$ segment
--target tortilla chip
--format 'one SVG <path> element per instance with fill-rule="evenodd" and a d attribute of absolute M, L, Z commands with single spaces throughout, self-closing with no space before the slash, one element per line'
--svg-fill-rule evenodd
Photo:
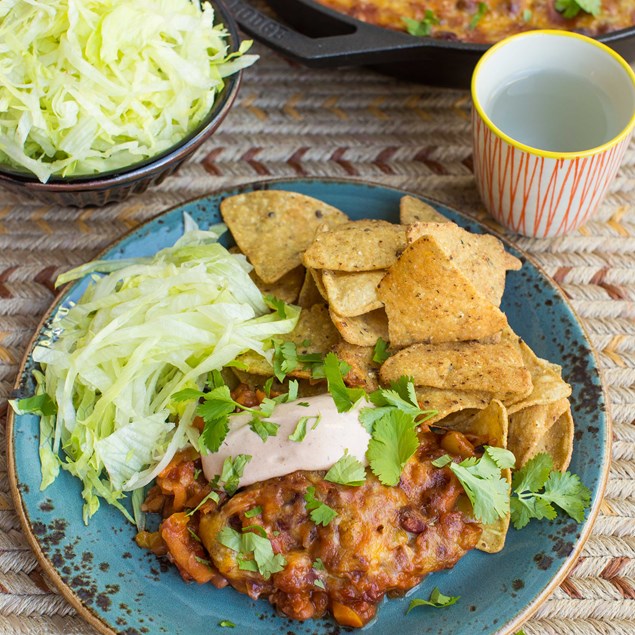
<path fill-rule="evenodd" d="M 309 268 L 311 269 L 307 269 L 311 274 L 318 291 L 324 300 L 328 301 L 326 290 L 323 282 L 322 271 L 317 269 Z"/>
<path fill-rule="evenodd" d="M 508 432 L 509 426 L 507 412 L 503 404 L 497 400 L 493 400 L 486 408 L 476 411 L 469 415 L 461 418 L 455 418 L 451 423 L 447 418 L 434 425 L 448 429 L 458 430 L 469 437 L 475 437 L 483 444 L 503 448 L 507 448 Z M 475 548 L 488 553 L 497 553 L 503 549 L 510 521 L 510 513 L 503 518 L 499 518 L 492 523 L 482 525 L 483 532 Z M 501 471 L 501 476 L 511 485 L 511 470 L 507 469 Z"/>
<path fill-rule="evenodd" d="M 570 406 L 565 411 L 550 428 L 542 438 L 536 447 L 536 453 L 545 452 L 552 456 L 554 469 L 562 472 L 566 471 L 572 457 L 574 433 L 574 424 Z"/>
<path fill-rule="evenodd" d="M 509 329 L 504 332 L 504 337 L 515 337 L 519 343 L 519 349 L 523 357 L 524 363 L 531 375 L 533 388 L 530 394 L 524 398 L 507 404 L 508 411 L 511 415 L 533 405 L 549 404 L 571 396 L 571 386 L 562 379 L 561 372 L 561 367 L 546 360 L 537 357 L 530 347 Z"/>
<path fill-rule="evenodd" d="M 337 226 L 326 232 L 318 232 L 304 254 L 303 261 L 305 266 L 318 269 L 327 269 L 337 271 L 368 271 L 384 269 L 393 264 L 406 246 L 406 232 L 405 227 L 381 220 L 364 220 L 345 223 Z"/>
<path fill-rule="evenodd" d="M 492 235 L 474 234 L 467 231 L 452 222 L 434 223 L 427 222 L 411 225 L 406 232 L 409 244 L 424 236 L 432 236 L 454 265 L 488 301 L 498 307 L 503 296 L 507 269 L 520 269 L 523 263 L 505 251 L 502 242 Z"/>
<path fill-rule="evenodd" d="M 302 264 L 302 254 L 311 243 L 318 227 L 326 221 L 332 226 L 347 221 L 348 217 L 342 212 L 316 199 L 296 193 L 272 190 L 261 190 L 237 195 L 223 200 L 220 206 L 222 216 L 242 252 L 246 255 L 261 279 L 267 283 L 274 282 L 290 271 Z"/>
<path fill-rule="evenodd" d="M 438 223 L 449 222 L 449 220 L 438 212 L 432 206 L 417 198 L 410 196 L 405 196 L 400 199 L 400 223 L 404 225 L 408 225 L 420 222 L 434 222 Z"/>
<path fill-rule="evenodd" d="M 341 316 L 352 317 L 367 313 L 384 306 L 377 296 L 377 286 L 385 274 L 384 270 L 351 273 L 347 272 L 338 272 L 327 270 L 322 270 L 322 280 L 330 307 Z"/>
<path fill-rule="evenodd" d="M 474 286 L 453 264 L 432 236 L 424 236 L 407 247 L 399 259 L 390 269 L 379 285 L 378 296 L 384 303 L 388 317 L 389 337 L 391 344 L 397 348 L 420 342 L 448 342 L 481 339 L 496 334 L 508 324 L 505 315 L 481 295 Z"/>
<path fill-rule="evenodd" d="M 304 280 L 298 296 L 297 304 L 303 308 L 309 308 L 316 304 L 324 304 L 324 297 L 320 294 L 314 278 L 310 269 L 305 269 Z"/>
<path fill-rule="evenodd" d="M 302 309 L 298 322 L 295 328 L 291 333 L 279 336 L 279 340 L 295 342 L 298 355 L 313 353 L 324 355 L 332 350 L 341 339 L 329 316 L 328 310 L 325 305 L 317 304 L 308 309 Z M 245 370 L 250 373 L 265 376 L 273 376 L 273 369 L 270 363 L 263 357 L 252 351 L 248 351 L 236 358 L 245 365 Z M 291 377 L 310 379 L 312 370 L 303 368 L 301 363 L 296 369 L 287 374 Z"/>
<path fill-rule="evenodd" d="M 382 309 L 377 309 L 373 311 L 356 317 L 348 317 L 340 316 L 331 309 L 330 313 L 332 321 L 342 337 L 346 342 L 360 346 L 374 346 L 380 336 L 384 340 L 388 340 L 388 325 L 385 311 Z"/>
<path fill-rule="evenodd" d="M 250 276 L 263 295 L 271 295 L 287 303 L 291 304 L 295 303 L 298 297 L 305 278 L 305 272 L 304 267 L 300 266 L 288 272 L 275 282 L 269 283 L 264 282 L 256 273 L 255 270 L 251 271 Z"/>
<path fill-rule="evenodd" d="M 415 344 L 397 352 L 385 361 L 381 368 L 380 374 L 381 382 L 387 384 L 395 381 L 404 375 L 412 377 L 415 385 L 442 389 L 487 392 L 494 398 L 504 399 L 519 394 L 523 396 L 529 394 L 532 389 L 530 372 L 524 367 L 523 359 L 518 349 L 509 341 L 502 341 L 497 344 L 483 344 L 476 342 L 464 342 L 437 344 Z"/>
<path fill-rule="evenodd" d="M 379 367 L 372 359 L 374 352 L 374 347 L 369 346 L 365 347 L 358 346 L 342 341 L 335 347 L 334 352 L 340 360 L 345 362 L 352 368 L 344 378 L 346 384 L 351 387 L 361 387 L 368 392 L 374 392 L 379 386 L 378 379 L 379 371 Z"/>
<path fill-rule="evenodd" d="M 554 425 L 569 408 L 569 402 L 567 397 L 548 404 L 538 404 L 523 409 L 510 415 L 509 448 L 515 455 L 517 462 L 516 468 L 520 468 L 531 458 L 537 454 L 542 441 Z"/>
<path fill-rule="evenodd" d="M 436 414 L 430 418 L 426 419 L 426 423 L 430 425 L 454 413 L 468 409 L 479 410 L 487 407 L 491 400 L 491 394 L 486 392 L 453 390 L 447 390 L 425 387 L 417 387 L 415 390 L 418 402 L 422 410 L 435 410 Z"/>

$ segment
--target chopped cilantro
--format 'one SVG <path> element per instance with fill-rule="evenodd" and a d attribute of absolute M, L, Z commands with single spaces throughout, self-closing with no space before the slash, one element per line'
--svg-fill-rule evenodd
<path fill-rule="evenodd" d="M 527 525 L 532 518 L 540 519 L 545 518 L 552 520 L 557 516 L 556 506 L 578 522 L 584 520 L 584 512 L 590 503 L 591 492 L 580 480 L 578 476 L 569 472 L 562 473 L 557 471 L 553 471 L 553 459 L 548 453 L 540 453 L 527 462 L 523 467 L 514 474 L 512 482 L 513 494 L 511 500 L 511 519 L 516 529 L 520 529 Z"/>
<path fill-rule="evenodd" d="M 18 414 L 25 414 L 29 413 L 38 414 L 44 416 L 50 416 L 56 414 L 57 410 L 56 404 L 50 396 L 46 393 L 42 393 L 29 397 L 16 400 L 10 400 L 11 405 Z"/>
<path fill-rule="evenodd" d="M 599 15 L 601 11 L 601 0 L 555 0 L 555 9 L 568 19 L 577 16 L 580 11 L 582 11 L 595 16 Z"/>
<path fill-rule="evenodd" d="M 386 414 L 395 410 L 399 410 L 410 416 L 413 420 L 417 419 L 419 423 L 435 415 L 436 411 L 425 411 L 421 410 L 418 403 L 412 378 L 404 376 L 392 383 L 390 389 L 380 388 L 369 395 L 369 399 L 376 407 L 361 408 L 359 420 L 369 433 L 372 434 L 375 422 Z"/>
<path fill-rule="evenodd" d="M 284 301 L 279 299 L 272 295 L 264 295 L 263 298 L 267 306 L 271 309 L 276 312 L 278 316 L 282 319 L 287 319 L 287 314 L 286 309 L 287 305 Z"/>
<path fill-rule="evenodd" d="M 366 477 L 365 469 L 361 462 L 353 456 L 348 454 L 346 450 L 346 453 L 329 469 L 324 478 L 328 481 L 349 486 L 360 486 L 364 484 Z"/>
<path fill-rule="evenodd" d="M 196 507 L 188 512 L 187 515 L 190 516 L 200 509 L 207 501 L 212 500 L 217 504 L 219 503 L 220 497 L 218 493 L 212 489 L 200 502 Z"/>
<path fill-rule="evenodd" d="M 263 386 L 263 390 L 267 398 L 270 398 L 271 394 L 271 390 L 273 383 L 273 377 L 269 377 L 265 382 Z"/>
<path fill-rule="evenodd" d="M 221 627 L 228 628 L 234 628 L 235 626 L 236 625 L 232 622 L 228 620 L 222 620 L 219 622 L 219 626 Z"/>
<path fill-rule="evenodd" d="M 271 436 L 276 436 L 280 425 L 255 416 L 249 424 L 252 431 L 254 431 L 262 440 L 264 442 Z"/>
<path fill-rule="evenodd" d="M 275 377 L 281 382 L 284 381 L 284 378 L 298 367 L 298 363 L 297 352 L 295 343 L 288 341 L 274 341 L 273 368 Z"/>
<path fill-rule="evenodd" d="M 199 477 L 202 471 L 200 468 L 196 468 L 194 471 L 193 478 L 194 480 L 198 480 Z"/>
<path fill-rule="evenodd" d="M 431 593 L 428 600 L 415 598 L 411 601 L 406 612 L 407 615 L 413 608 L 420 606 L 431 606 L 435 608 L 442 608 L 450 606 L 456 603 L 460 598 L 460 596 L 447 596 L 441 593 L 437 586 Z"/>
<path fill-rule="evenodd" d="M 378 419 L 374 422 L 372 434 L 366 454 L 372 471 L 384 485 L 393 486 L 398 484 L 403 468 L 408 460 L 417 450 L 419 442 L 413 417 L 400 410 L 392 409 L 387 411 Z"/>
<path fill-rule="evenodd" d="M 317 579 L 314 581 L 314 585 L 319 588 L 324 590 L 325 589 L 325 585 L 323 581 L 321 579 Z"/>
<path fill-rule="evenodd" d="M 429 36 L 432 31 L 432 27 L 439 24 L 439 20 L 436 16 L 433 11 L 428 9 L 424 14 L 424 18 L 420 20 L 404 17 L 402 19 L 406 26 L 408 33 L 414 36 L 423 37 Z"/>
<path fill-rule="evenodd" d="M 262 512 L 262 508 L 261 506 L 257 506 L 245 512 L 244 515 L 247 518 L 252 518 L 261 514 Z"/>
<path fill-rule="evenodd" d="M 338 412 L 346 412 L 352 409 L 367 393 L 361 388 L 355 389 L 347 388 L 343 380 L 343 375 L 349 372 L 350 368 L 346 365 L 346 373 L 343 372 L 340 361 L 334 353 L 328 353 L 324 359 L 324 371 L 328 385 L 328 389 L 335 403 Z"/>
<path fill-rule="evenodd" d="M 523 21 L 527 23 L 528 22 L 532 19 L 533 13 L 531 10 L 527 9 L 526 8 L 523 12 L 522 17 Z"/>
<path fill-rule="evenodd" d="M 336 511 L 324 503 L 315 498 L 315 486 L 309 486 L 304 497 L 307 510 L 310 511 L 310 516 L 314 523 L 326 526 L 338 515 Z"/>
<path fill-rule="evenodd" d="M 298 402 L 298 404 L 296 405 L 303 407 L 308 407 L 310 406 L 309 402 Z"/>
<path fill-rule="evenodd" d="M 193 539 L 198 542 L 201 543 L 201 539 L 200 538 L 192 528 L 188 525 L 187 528 L 188 532 Z"/>
<path fill-rule="evenodd" d="M 196 556 L 195 555 L 195 559 L 198 563 L 203 564 L 209 567 L 211 567 L 211 564 L 209 560 Z"/>
<path fill-rule="evenodd" d="M 504 518 L 509 511 L 509 484 L 501 475 L 501 469 L 514 467 L 515 459 L 512 453 L 507 450 L 490 446 L 485 446 L 485 452 L 481 458 L 471 457 L 459 463 L 454 463 L 449 455 L 444 455 L 431 463 L 438 468 L 448 466 L 458 479 L 472 504 L 474 517 L 485 524 L 492 523 L 498 518 Z"/>
<path fill-rule="evenodd" d="M 284 569 L 286 561 L 282 554 L 274 554 L 270 539 L 252 532 L 240 534 L 231 527 L 226 526 L 217 534 L 217 540 L 226 547 L 238 553 L 239 568 L 245 570 L 256 571 L 262 575 L 265 580 L 269 579 L 271 575 Z M 249 559 L 250 555 L 254 559 Z"/>
<path fill-rule="evenodd" d="M 314 423 L 311 429 L 315 429 L 321 418 L 320 414 L 316 415 L 312 415 L 304 416 L 300 417 L 296 426 L 293 433 L 289 435 L 288 439 L 295 442 L 301 442 L 305 439 L 307 432 L 307 424 L 314 419 Z"/>
<path fill-rule="evenodd" d="M 379 337 L 376 342 L 374 347 L 372 361 L 378 364 L 382 364 L 391 356 L 387 351 L 388 344 L 383 338 Z"/>
<path fill-rule="evenodd" d="M 243 474 L 246 464 L 252 459 L 251 455 L 238 454 L 236 457 L 227 457 L 224 461 L 220 479 L 224 486 L 226 492 L 230 497 L 235 493 L 238 488 L 239 481 Z"/>
<path fill-rule="evenodd" d="M 242 532 L 245 533 L 249 531 L 255 531 L 255 533 L 264 538 L 267 538 L 267 534 L 265 528 L 260 525 L 255 524 L 253 525 L 249 525 L 242 528 Z"/>
<path fill-rule="evenodd" d="M 320 558 L 316 558 L 316 560 L 312 563 L 312 567 L 317 570 L 325 570 L 325 566 Z"/>
<path fill-rule="evenodd" d="M 488 11 L 488 7 L 486 3 L 479 1 L 476 13 L 472 17 L 468 25 L 468 29 L 472 30 L 476 28 L 476 27 L 480 21 Z"/>

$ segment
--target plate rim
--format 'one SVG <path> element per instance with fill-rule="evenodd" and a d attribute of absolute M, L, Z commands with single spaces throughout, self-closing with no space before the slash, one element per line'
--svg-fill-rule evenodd
<path fill-rule="evenodd" d="M 612 450 L 612 413 L 603 370 L 600 365 L 598 354 L 592 342 L 587 329 L 568 297 L 556 282 L 533 257 L 507 237 L 485 223 L 451 205 L 432 197 L 410 190 L 360 178 L 316 177 L 277 177 L 246 182 L 236 185 L 225 185 L 162 210 L 142 223 L 122 234 L 97 253 L 92 260 L 98 259 L 159 218 L 186 206 L 229 191 L 237 192 L 262 190 L 273 184 L 287 183 L 292 187 L 294 183 L 357 185 L 381 189 L 412 196 L 439 205 L 480 226 L 503 242 L 504 246 L 513 248 L 537 270 L 569 309 L 581 331 L 590 352 L 597 371 L 604 403 L 605 423 L 603 466 L 598 483 L 597 494 L 590 508 L 581 534 L 573 549 L 542 591 L 521 611 L 491 635 L 513 635 L 546 601 L 574 567 L 596 523 L 609 479 Z M 7 473 L 11 498 L 23 532 L 40 565 L 62 595 L 75 609 L 81 617 L 103 635 L 119 635 L 116 631 L 83 602 L 59 574 L 56 568 L 43 552 L 33 530 L 18 484 L 14 448 L 15 413 L 10 406 L 7 413 L 5 446 L 7 459 Z M 18 389 L 27 363 L 42 329 L 66 292 L 77 280 L 61 287 L 44 313 L 28 343 L 20 362 L 12 392 Z"/>

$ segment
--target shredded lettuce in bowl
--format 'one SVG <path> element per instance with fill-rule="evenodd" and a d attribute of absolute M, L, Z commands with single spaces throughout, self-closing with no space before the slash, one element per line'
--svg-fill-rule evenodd
<path fill-rule="evenodd" d="M 224 84 L 224 78 L 253 63 L 258 57 L 244 54 L 252 42 L 243 42 L 237 52 L 229 53 L 226 29 L 221 25 L 214 25 L 214 12 L 210 4 L 187 0 L 4 0 L 0 5 L 0 162 L 32 172 L 44 183 L 53 175 L 65 177 L 101 173 L 129 166 L 166 151 L 187 136 L 208 114 Z"/>
<path fill-rule="evenodd" d="M 267 308 L 260 291 L 248 275 L 251 268 L 243 255 L 230 254 L 217 240 L 226 227 L 220 224 L 202 232 L 187 221 L 185 234 L 172 246 L 151 257 L 126 260 L 95 261 L 59 276 L 58 284 L 92 275 L 92 281 L 76 304 L 58 311 L 51 325 L 32 353 L 43 370 L 34 372 L 37 388 L 35 397 L 10 402 L 15 411 L 40 413 L 40 455 L 43 490 L 57 478 L 60 467 L 82 480 L 85 522 L 99 509 L 99 496 L 131 518 L 121 501 L 127 491 L 133 491 L 133 505 L 141 501 L 143 488 L 165 468 L 176 452 L 189 444 L 197 448 L 199 433 L 192 425 L 196 403 L 190 403 L 175 412 L 171 395 L 186 388 L 202 389 L 209 372 L 221 368 L 249 349 L 271 358 L 271 337 L 292 331 L 299 316 L 299 307 L 287 306 L 283 317 Z"/>

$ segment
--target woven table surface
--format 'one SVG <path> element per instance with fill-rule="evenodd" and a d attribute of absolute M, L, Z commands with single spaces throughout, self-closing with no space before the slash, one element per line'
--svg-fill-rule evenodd
<path fill-rule="evenodd" d="M 246 73 L 238 101 L 218 132 L 178 173 L 153 190 L 120 204 L 100 209 L 53 208 L 0 190 L 0 398 L 2 418 L 6 418 L 7 402 L 21 359 L 40 318 L 53 299 L 53 284 L 58 273 L 88 260 L 128 230 L 168 208 L 220 188 L 271 177 L 324 176 L 362 179 L 404 188 L 439 199 L 493 226 L 479 202 L 472 174 L 468 92 L 425 87 L 395 80 L 364 69 L 316 71 L 292 65 L 261 47 L 255 47 L 263 59 Z M 613 459 L 607 491 L 594 531 L 572 573 L 524 627 L 526 634 L 634 634 L 635 628 L 635 210 L 635 148 L 633 144 L 600 212 L 584 227 L 564 238 L 545 240 L 517 239 L 518 245 L 533 255 L 564 291 L 584 323 L 599 354 L 614 418 Z M 10 495 L 3 449 L 0 462 L 0 634 L 95 634 L 46 579 L 24 537 Z M 4 449 L 4 427 L 0 427 L 0 442 Z"/>

